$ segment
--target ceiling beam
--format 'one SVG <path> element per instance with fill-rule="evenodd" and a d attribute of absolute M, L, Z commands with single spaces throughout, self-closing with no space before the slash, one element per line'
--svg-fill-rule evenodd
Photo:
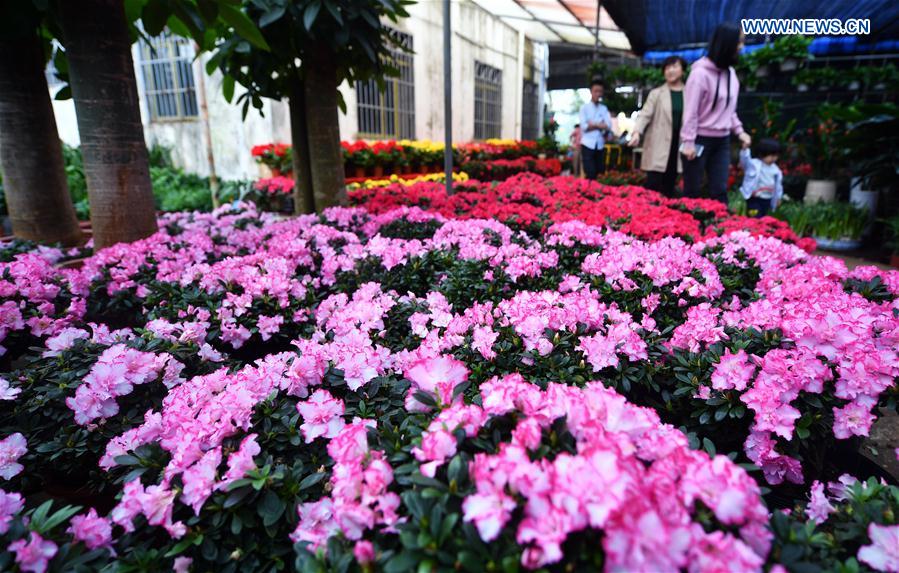
<path fill-rule="evenodd" d="M 564 42 L 566 41 L 564 37 L 548 24 L 542 20 L 536 17 L 534 13 L 520 2 L 520 0 L 514 0 L 515 4 L 519 6 L 523 10 L 529 14 L 534 20 L 542 25 L 546 28 L 561 41 Z"/>

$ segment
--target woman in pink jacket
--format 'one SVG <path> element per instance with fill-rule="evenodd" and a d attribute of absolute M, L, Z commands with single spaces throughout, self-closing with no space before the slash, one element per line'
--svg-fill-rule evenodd
<path fill-rule="evenodd" d="M 679 135 L 682 142 L 684 191 L 686 197 L 699 197 L 704 172 L 708 177 L 709 197 L 727 204 L 726 188 L 730 159 L 730 135 L 736 135 L 744 148 L 751 146 L 751 138 L 744 130 L 736 112 L 739 88 L 739 82 L 733 66 L 737 61 L 743 42 L 743 35 L 737 24 L 725 23 L 717 27 L 709 44 L 708 55 L 694 63 L 685 87 L 683 124 Z"/>

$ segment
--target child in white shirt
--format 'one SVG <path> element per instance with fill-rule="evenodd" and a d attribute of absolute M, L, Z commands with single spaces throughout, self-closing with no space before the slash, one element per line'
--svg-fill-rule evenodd
<path fill-rule="evenodd" d="M 740 192 L 746 200 L 749 216 L 763 217 L 778 207 L 783 195 L 783 175 L 776 163 L 781 151 L 780 143 L 773 139 L 766 138 L 761 140 L 755 149 L 759 158 L 753 158 L 749 149 L 742 149 L 740 153 L 740 162 L 744 172 L 744 177 Z"/>

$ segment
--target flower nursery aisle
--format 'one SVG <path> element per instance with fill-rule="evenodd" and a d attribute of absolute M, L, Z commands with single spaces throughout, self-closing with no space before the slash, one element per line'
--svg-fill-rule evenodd
<path fill-rule="evenodd" d="M 354 206 L 288 219 L 239 203 L 213 212 L 165 214 L 154 237 L 101 250 L 78 269 L 58 269 L 58 250 L 0 251 L 0 339 L 0 536 L 0 571 L 152 571 L 713 571 L 899 570 L 899 490 L 857 450 L 881 411 L 897 409 L 899 367 L 899 273 L 810 255 L 815 242 L 798 239 L 781 221 L 730 216 L 717 202 L 667 199 L 638 187 L 606 187 L 567 177 L 517 175 L 495 185 L 464 181 L 450 198 L 439 183 L 425 182 L 352 192 Z"/>

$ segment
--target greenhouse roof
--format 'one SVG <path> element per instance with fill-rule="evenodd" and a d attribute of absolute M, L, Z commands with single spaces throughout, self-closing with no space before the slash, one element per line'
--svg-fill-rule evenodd
<path fill-rule="evenodd" d="M 522 31 L 533 40 L 550 43 L 560 43 L 592 46 L 596 43 L 597 11 L 599 14 L 599 45 L 608 48 L 629 51 L 631 47 L 628 38 L 597 0 L 473 0 L 480 6 L 513 27 Z"/>
<path fill-rule="evenodd" d="M 819 50 L 832 50 L 837 53 L 894 50 L 899 39 L 899 3 L 895 0 L 830 0 L 826 2 L 797 0 L 603 0 L 602 5 L 620 29 L 624 31 L 634 52 L 641 55 L 649 51 L 679 51 L 704 47 L 714 29 L 720 22 L 754 18 L 819 19 L 833 19 L 846 20 L 856 18 L 870 18 L 871 32 L 869 36 L 833 38 L 819 38 L 816 43 Z M 763 37 L 749 37 L 748 43 L 764 41 Z"/>

